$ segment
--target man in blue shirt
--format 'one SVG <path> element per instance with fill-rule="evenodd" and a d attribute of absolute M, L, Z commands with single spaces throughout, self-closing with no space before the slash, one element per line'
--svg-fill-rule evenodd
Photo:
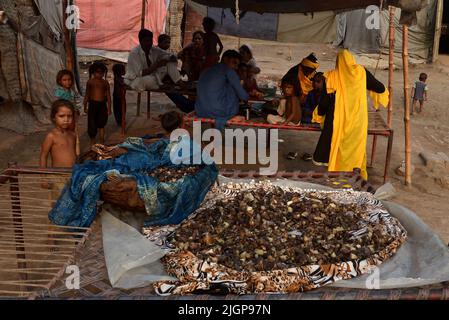
<path fill-rule="evenodd" d="M 241 60 L 240 54 L 234 50 L 228 50 L 223 54 L 221 63 L 215 65 L 203 72 L 199 79 L 197 90 L 197 98 L 195 108 L 197 116 L 207 118 L 214 118 L 216 121 L 216 128 L 222 130 L 229 119 L 238 114 L 239 110 L 239 104 L 240 100 L 247 101 L 250 97 L 240 83 L 240 79 L 236 71 Z"/>

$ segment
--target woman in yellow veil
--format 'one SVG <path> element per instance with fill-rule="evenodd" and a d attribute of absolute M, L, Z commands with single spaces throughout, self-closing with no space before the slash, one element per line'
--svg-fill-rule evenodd
<path fill-rule="evenodd" d="M 375 102 L 377 107 L 379 102 L 385 106 L 388 102 L 388 91 L 383 84 L 376 80 L 372 74 L 363 67 L 357 64 L 352 54 L 347 50 L 342 50 L 337 57 L 336 69 L 325 73 L 326 83 L 326 98 L 321 100 L 318 112 L 320 116 L 326 115 L 323 131 L 317 146 L 313 159 L 314 163 L 328 165 L 328 171 L 347 171 L 352 172 L 354 168 L 360 168 L 364 179 L 368 178 L 366 170 L 366 149 L 368 129 L 368 114 L 367 91 L 372 91 L 372 96 L 376 96 Z"/>

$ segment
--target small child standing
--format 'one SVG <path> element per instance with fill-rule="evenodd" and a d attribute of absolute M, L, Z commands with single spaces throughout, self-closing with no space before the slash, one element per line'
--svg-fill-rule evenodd
<path fill-rule="evenodd" d="M 301 124 L 302 114 L 300 106 L 299 99 L 295 94 L 295 79 L 292 77 L 287 77 L 283 79 L 281 84 L 283 93 L 285 97 L 285 111 L 284 115 L 268 115 L 267 120 L 270 124 L 293 125 L 298 126 Z"/>
<path fill-rule="evenodd" d="M 56 81 L 57 85 L 54 92 L 55 99 L 63 99 L 71 102 L 75 106 L 75 111 L 72 124 L 70 130 L 74 130 L 76 137 L 76 155 L 79 156 L 80 154 L 80 142 L 78 128 L 77 124 L 78 122 L 78 118 L 80 115 L 80 97 L 78 93 L 73 89 L 74 83 L 74 76 L 72 72 L 68 70 L 64 69 L 59 71 L 57 75 Z"/>
<path fill-rule="evenodd" d="M 40 168 L 47 168 L 47 160 L 49 153 L 52 161 L 52 167 L 70 168 L 76 163 L 76 138 L 74 132 L 70 128 L 73 121 L 75 110 L 74 106 L 70 101 L 61 99 L 54 102 L 51 109 L 51 119 L 55 126 L 47 135 L 41 147 L 40 160 Z"/>
<path fill-rule="evenodd" d="M 426 83 L 427 78 L 427 74 L 425 73 L 421 73 L 419 77 L 419 81 L 415 82 L 415 83 L 412 90 L 412 101 L 413 99 L 411 114 L 412 115 L 414 114 L 415 108 L 417 101 L 419 101 L 420 105 L 418 113 L 421 113 L 424 105 L 424 101 L 427 101 L 427 96 L 428 86 Z"/>
<path fill-rule="evenodd" d="M 86 93 L 84 101 L 84 112 L 88 114 L 88 134 L 91 140 L 91 145 L 96 144 L 96 139 L 97 133 L 99 133 L 100 139 L 100 144 L 104 144 L 105 140 L 105 127 L 108 120 L 108 116 L 112 114 L 111 107 L 111 100 L 110 87 L 108 81 L 106 80 L 107 68 L 102 62 L 94 62 L 89 69 L 89 79 L 86 86 Z"/>
<path fill-rule="evenodd" d="M 114 64 L 112 70 L 113 70 L 114 78 L 113 102 L 113 110 L 115 119 L 118 126 L 122 126 L 122 105 L 123 101 L 122 98 L 125 93 L 124 86 L 124 76 L 126 73 L 125 65 L 121 64 Z"/>
<path fill-rule="evenodd" d="M 223 45 L 218 35 L 213 31 L 215 27 L 215 21 L 209 17 L 205 17 L 202 24 L 205 32 L 204 35 L 204 44 L 206 57 L 205 58 L 205 62 L 203 66 L 203 70 L 205 70 L 219 62 L 221 54 L 223 50 Z M 220 48 L 217 52 L 217 45 Z"/>

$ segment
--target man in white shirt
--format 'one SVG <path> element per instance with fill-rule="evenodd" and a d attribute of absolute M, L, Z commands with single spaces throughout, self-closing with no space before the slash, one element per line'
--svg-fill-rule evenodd
<path fill-rule="evenodd" d="M 162 80 L 168 75 L 175 84 L 181 80 L 181 75 L 177 68 L 177 59 L 169 53 L 157 47 L 153 47 L 153 34 L 150 30 L 142 29 L 139 33 L 139 39 L 140 45 L 130 51 L 128 62 L 127 72 L 124 78 L 127 85 L 137 91 L 153 90 L 158 88 L 163 85 Z"/>

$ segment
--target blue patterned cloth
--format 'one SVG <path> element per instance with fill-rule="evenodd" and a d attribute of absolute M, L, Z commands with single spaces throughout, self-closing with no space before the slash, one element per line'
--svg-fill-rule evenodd
<path fill-rule="evenodd" d="M 127 148 L 128 153 L 114 159 L 98 161 L 89 161 L 84 164 L 74 166 L 71 180 L 65 187 L 53 210 L 49 214 L 49 219 L 56 225 L 79 227 L 89 227 L 97 214 L 97 202 L 100 198 L 100 185 L 107 180 L 107 176 L 112 173 L 126 177 L 133 177 L 136 181 L 139 195 L 144 201 L 149 217 L 145 222 L 145 226 L 167 224 L 179 224 L 200 206 L 205 196 L 215 181 L 218 175 L 218 170 L 215 164 L 205 165 L 195 176 L 187 176 L 173 183 L 163 183 L 152 177 L 148 176 L 147 172 L 161 166 L 176 166 L 171 162 L 170 154 L 178 154 L 183 158 L 193 158 L 196 153 L 201 152 L 200 148 L 193 142 L 181 136 L 178 141 L 173 142 L 167 139 L 162 139 L 150 145 L 144 145 L 142 138 L 129 138 L 118 147 Z M 190 151 L 190 155 L 182 155 L 182 145 L 188 142 L 192 142 L 188 144 Z"/>

